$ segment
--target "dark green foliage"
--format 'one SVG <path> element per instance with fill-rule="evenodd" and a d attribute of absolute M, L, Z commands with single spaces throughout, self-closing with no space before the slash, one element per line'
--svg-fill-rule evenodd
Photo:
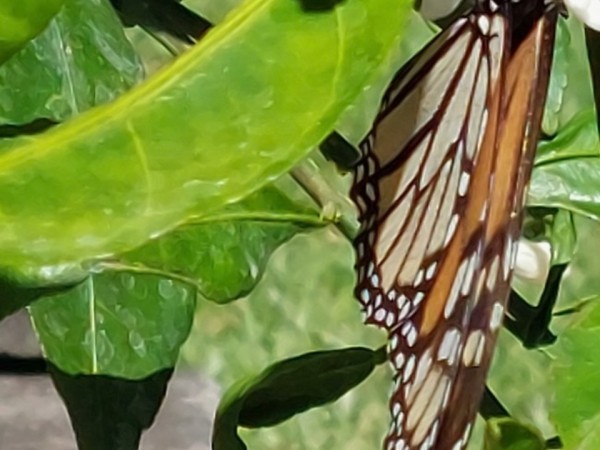
<path fill-rule="evenodd" d="M 387 358 L 384 350 L 374 351 L 364 348 L 346 348 L 348 349 L 315 352 L 284 360 L 274 364 L 255 377 L 243 380 L 237 383 L 226 392 L 218 409 L 213 436 L 215 450 L 229 450 L 230 443 L 243 446 L 237 437 L 237 426 L 252 428 L 265 427 L 276 425 L 304 411 L 333 402 L 360 383 L 371 373 L 377 364 L 383 363 Z"/>
<path fill-rule="evenodd" d="M 69 375 L 50 364 L 50 372 L 55 386 L 66 405 L 77 440 L 79 450 L 137 450 L 142 432 L 151 426 L 163 400 L 173 369 L 165 369 L 140 380 L 131 380 L 101 375 Z"/>

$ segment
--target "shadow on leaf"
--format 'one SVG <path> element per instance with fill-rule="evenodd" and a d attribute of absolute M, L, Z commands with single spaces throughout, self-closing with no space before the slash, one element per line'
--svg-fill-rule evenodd
<path fill-rule="evenodd" d="M 155 373 L 145 379 L 131 380 L 102 375 L 68 375 L 49 362 L 48 367 L 55 386 L 66 405 L 77 440 L 79 450 L 138 450 L 142 432 L 151 426 L 166 394 L 167 386 L 174 369 L 166 369 Z"/>

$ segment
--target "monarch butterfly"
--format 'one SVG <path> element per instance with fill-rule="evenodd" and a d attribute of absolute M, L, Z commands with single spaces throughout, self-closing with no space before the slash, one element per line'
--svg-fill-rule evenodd
<path fill-rule="evenodd" d="M 509 292 L 524 202 L 541 120 L 549 76 L 559 5 L 547 0 L 478 0 L 473 10 L 447 28 L 396 74 L 384 95 L 374 126 L 360 145 L 361 158 L 355 170 L 351 196 L 358 206 L 361 230 L 355 240 L 357 281 L 355 293 L 363 308 L 366 322 L 386 329 L 389 334 L 388 353 L 396 375 L 390 406 L 393 421 L 384 446 L 386 450 L 420 449 L 459 450 L 466 446 L 477 411 Z"/>

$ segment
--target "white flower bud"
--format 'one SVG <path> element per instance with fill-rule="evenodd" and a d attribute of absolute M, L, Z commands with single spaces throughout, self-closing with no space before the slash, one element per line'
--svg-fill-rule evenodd
<path fill-rule="evenodd" d="M 570 11 L 575 16 L 589 27 L 600 32 L 600 0 L 564 0 L 565 3 Z"/>
<path fill-rule="evenodd" d="M 545 280 L 549 271 L 552 255 L 551 247 L 549 243 L 544 241 L 540 242 L 534 242 L 521 238 L 519 242 L 514 270 L 514 275 L 523 281 L 530 282 L 543 283 Z"/>

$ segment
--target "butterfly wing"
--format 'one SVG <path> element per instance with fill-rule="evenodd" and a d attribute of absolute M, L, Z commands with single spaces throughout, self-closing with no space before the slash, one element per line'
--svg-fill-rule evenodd
<path fill-rule="evenodd" d="M 484 132 L 492 110 L 497 109 L 491 94 L 501 77 L 502 58 L 506 30 L 501 13 L 490 13 L 489 23 L 484 24 L 490 35 L 484 35 L 480 29 L 479 16 L 473 15 L 459 21 L 436 39 L 415 58 L 395 77 L 387 91 L 374 127 L 361 145 L 362 158 L 357 167 L 351 195 L 358 206 L 362 229 L 356 239 L 358 281 L 356 292 L 366 314 L 366 322 L 390 329 L 415 312 L 428 292 L 428 305 L 437 304 L 439 310 L 445 303 L 444 291 L 433 299 L 432 290 L 438 270 L 447 258 L 449 245 L 459 221 L 459 211 L 463 210 L 474 167 L 478 164 Z"/>
<path fill-rule="evenodd" d="M 530 177 L 542 116 L 550 70 L 555 28 L 557 17 L 556 10 L 550 10 L 540 19 L 512 57 L 508 67 L 504 91 L 506 104 L 497 147 L 489 200 L 484 249 L 481 267 L 469 299 L 469 305 L 459 351 L 461 359 L 448 402 L 451 405 L 461 405 L 441 418 L 439 437 L 434 448 L 445 449 L 457 449 L 466 447 L 472 424 L 476 416 L 499 329 L 510 290 L 510 281 L 520 233 L 522 213 L 526 197 L 526 187 Z"/>
<path fill-rule="evenodd" d="M 553 19 L 540 0 L 535 21 L 517 29 L 528 37 L 516 36 L 520 49 L 514 53 L 510 45 L 514 34 L 511 3 L 482 2 L 470 16 L 460 20 L 416 56 L 394 79 L 386 93 L 374 127 L 361 146 L 363 157 L 356 171 L 352 195 L 359 208 L 362 230 L 356 240 L 358 281 L 356 294 L 366 313 L 366 322 L 386 328 L 390 334 L 389 354 L 397 376 L 391 402 L 393 421 L 386 443 L 386 449 L 457 449 L 465 447 L 479 403 L 498 328 L 501 322 L 512 269 L 511 263 L 519 231 L 523 192 L 529 176 L 532 153 L 536 142 L 550 59 L 549 44 Z M 548 17 L 540 20 L 540 11 Z"/>

